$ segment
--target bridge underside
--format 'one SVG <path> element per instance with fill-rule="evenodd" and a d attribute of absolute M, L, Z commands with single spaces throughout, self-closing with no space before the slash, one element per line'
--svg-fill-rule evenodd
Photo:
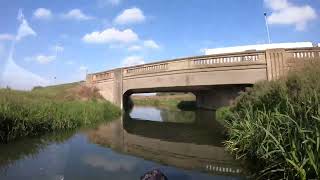
<path fill-rule="evenodd" d="M 174 87 L 164 87 L 154 88 L 136 89 L 128 90 L 123 96 L 123 102 L 124 110 L 131 106 L 131 102 L 130 95 L 138 93 L 145 93 L 166 92 L 189 92 L 193 93 L 196 97 L 196 103 L 198 108 L 215 110 L 220 107 L 230 105 L 234 102 L 235 98 L 239 95 L 240 92 L 244 91 L 246 87 L 251 87 L 251 84 L 236 84 L 232 85 L 222 85 L 200 86 L 196 86 Z"/>

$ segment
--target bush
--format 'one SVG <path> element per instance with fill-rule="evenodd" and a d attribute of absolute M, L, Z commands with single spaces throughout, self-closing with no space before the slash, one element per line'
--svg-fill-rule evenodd
<path fill-rule="evenodd" d="M 226 143 L 226 148 L 240 159 L 254 160 L 258 165 L 255 168 L 255 178 L 266 178 L 277 179 L 281 178 L 290 179 L 298 178 L 303 179 L 320 179 L 320 75 L 320 67 L 319 63 L 312 63 L 301 70 L 296 72 L 290 72 L 287 77 L 276 81 L 258 83 L 244 93 L 236 100 L 236 104 L 231 109 L 231 115 L 227 116 L 226 121 L 229 134 L 229 139 Z"/>

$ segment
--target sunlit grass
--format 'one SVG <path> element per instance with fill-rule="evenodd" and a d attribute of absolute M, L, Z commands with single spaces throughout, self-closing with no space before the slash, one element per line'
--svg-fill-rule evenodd
<path fill-rule="evenodd" d="M 120 110 L 109 102 L 97 97 L 96 92 L 84 88 L 84 91 L 90 91 L 91 95 L 88 93 L 92 98 L 81 99 L 79 94 L 74 91 L 71 94 L 69 91 L 71 87 L 76 87 L 76 85 L 70 85 L 70 87 L 55 87 L 55 89 L 49 88 L 50 89 L 42 88 L 30 92 L 18 91 L 7 89 L 0 89 L 0 142 L 7 142 L 23 136 L 33 136 L 54 131 L 68 129 L 73 129 L 78 127 L 91 125 L 101 121 L 105 121 L 114 118 L 120 114 Z M 83 91 L 79 85 L 79 92 Z"/>
<path fill-rule="evenodd" d="M 188 102 L 195 101 L 195 99 L 194 95 L 188 94 L 180 94 L 178 95 L 172 95 L 152 96 L 133 96 L 132 98 L 134 105 L 147 106 L 153 106 L 167 108 L 172 109 L 176 109 L 178 108 L 190 107 L 194 105 L 191 103 L 186 103 L 186 101 Z M 180 103 L 183 102 L 185 103 Z"/>

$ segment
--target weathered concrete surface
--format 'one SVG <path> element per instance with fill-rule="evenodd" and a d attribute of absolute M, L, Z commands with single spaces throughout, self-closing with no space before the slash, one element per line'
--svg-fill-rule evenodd
<path fill-rule="evenodd" d="M 121 107 L 128 104 L 129 96 L 133 93 L 162 92 L 192 92 L 197 94 L 199 106 L 214 109 L 220 106 L 227 105 L 231 103 L 243 86 L 249 86 L 259 81 L 266 80 L 274 80 L 286 75 L 291 68 L 302 62 L 307 62 L 311 60 L 319 60 L 320 52 L 320 48 L 315 47 L 313 48 L 285 49 L 272 49 L 264 51 L 255 51 L 204 56 L 184 58 L 141 65 L 130 67 L 121 68 L 103 72 L 91 74 L 87 75 L 87 84 L 98 88 L 103 97 Z M 219 90 L 216 89 L 222 86 L 226 87 Z"/>
<path fill-rule="evenodd" d="M 226 85 L 224 86 L 217 86 L 207 91 L 200 91 L 195 93 L 196 97 L 196 99 L 197 107 L 205 109 L 211 109 L 215 110 L 219 108 L 220 107 L 232 104 L 234 102 L 235 98 L 239 96 L 240 92 L 244 91 L 245 89 L 248 85 Z"/>

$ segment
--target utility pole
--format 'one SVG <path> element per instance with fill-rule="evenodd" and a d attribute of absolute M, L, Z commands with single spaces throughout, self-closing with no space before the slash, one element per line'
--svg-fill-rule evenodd
<path fill-rule="evenodd" d="M 266 28 L 268 37 L 268 41 L 270 45 L 271 42 L 270 37 L 269 29 L 267 21 L 267 14 L 265 11 L 264 15 Z"/>

